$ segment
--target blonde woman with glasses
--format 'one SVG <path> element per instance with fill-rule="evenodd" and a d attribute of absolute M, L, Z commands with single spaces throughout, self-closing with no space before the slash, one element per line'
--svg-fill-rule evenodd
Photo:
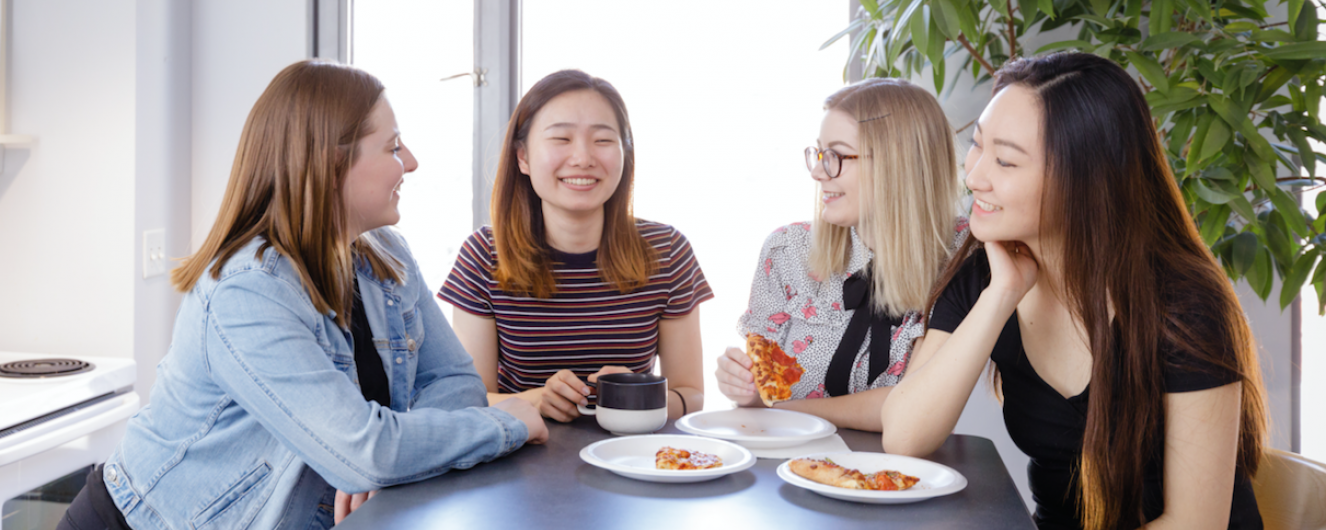
<path fill-rule="evenodd" d="M 806 370 L 793 388 L 791 401 L 775 403 L 774 407 L 818 415 L 840 427 L 881 431 L 879 408 L 905 372 L 914 341 L 923 334 L 922 312 L 930 291 L 967 222 L 956 214 L 960 192 L 952 130 L 936 99 L 923 89 L 898 79 L 869 79 L 844 88 L 827 98 L 817 146 L 805 150 L 807 166 L 818 185 L 815 220 L 779 227 L 764 242 L 752 286 L 748 310 L 739 320 L 738 330 L 743 338 L 755 333 L 776 342 Z M 740 406 L 762 407 L 746 352 L 730 347 L 720 359 L 716 375 L 721 392 Z"/>

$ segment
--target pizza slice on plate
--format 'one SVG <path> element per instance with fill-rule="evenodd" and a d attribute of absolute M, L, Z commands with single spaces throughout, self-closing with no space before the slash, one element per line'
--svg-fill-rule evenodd
<path fill-rule="evenodd" d="M 766 406 L 772 406 L 774 403 L 791 399 L 791 387 L 800 380 L 804 370 L 794 357 L 788 356 L 777 343 L 755 333 L 748 334 L 746 352 L 752 361 L 751 371 L 761 398 Z"/>
<path fill-rule="evenodd" d="M 795 474 L 818 483 L 849 489 L 880 491 L 899 491 L 908 489 L 919 483 L 919 478 L 906 475 L 896 471 L 884 470 L 876 473 L 866 474 L 854 469 L 845 468 L 828 460 L 802 458 L 793 460 L 789 463 L 789 467 Z"/>
<path fill-rule="evenodd" d="M 715 468 L 723 466 L 721 457 L 715 455 L 664 446 L 656 454 L 656 468 L 668 470 L 694 470 Z"/>

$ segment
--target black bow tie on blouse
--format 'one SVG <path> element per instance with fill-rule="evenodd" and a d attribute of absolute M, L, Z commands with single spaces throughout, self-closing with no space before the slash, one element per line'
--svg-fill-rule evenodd
<path fill-rule="evenodd" d="M 901 325 L 901 319 L 876 313 L 872 303 L 872 284 L 869 274 L 872 266 L 868 265 L 861 271 L 847 278 L 843 285 L 843 309 L 855 311 L 832 358 L 825 377 L 825 390 L 829 396 L 848 396 L 851 374 L 854 369 L 853 362 L 866 339 L 867 331 L 871 337 L 867 386 L 887 369 L 890 359 L 889 355 L 892 327 Z"/>

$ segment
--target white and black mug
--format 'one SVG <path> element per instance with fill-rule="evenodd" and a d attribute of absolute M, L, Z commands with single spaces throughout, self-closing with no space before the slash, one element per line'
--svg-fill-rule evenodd
<path fill-rule="evenodd" d="M 587 384 L 597 389 L 597 406 L 593 408 L 577 405 L 580 414 L 594 416 L 601 427 L 616 435 L 652 433 L 662 428 L 667 422 L 667 378 L 647 373 L 616 373 L 599 376 L 596 382 Z"/>

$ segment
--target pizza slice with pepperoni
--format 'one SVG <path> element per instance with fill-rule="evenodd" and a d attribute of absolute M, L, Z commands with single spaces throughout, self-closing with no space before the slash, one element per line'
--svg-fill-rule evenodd
<path fill-rule="evenodd" d="M 762 401 L 767 406 L 771 406 L 775 403 L 792 399 L 791 387 L 801 380 L 804 369 L 795 358 L 787 355 L 777 343 L 756 333 L 749 333 L 747 340 L 746 354 L 753 360 L 751 370 Z"/>

